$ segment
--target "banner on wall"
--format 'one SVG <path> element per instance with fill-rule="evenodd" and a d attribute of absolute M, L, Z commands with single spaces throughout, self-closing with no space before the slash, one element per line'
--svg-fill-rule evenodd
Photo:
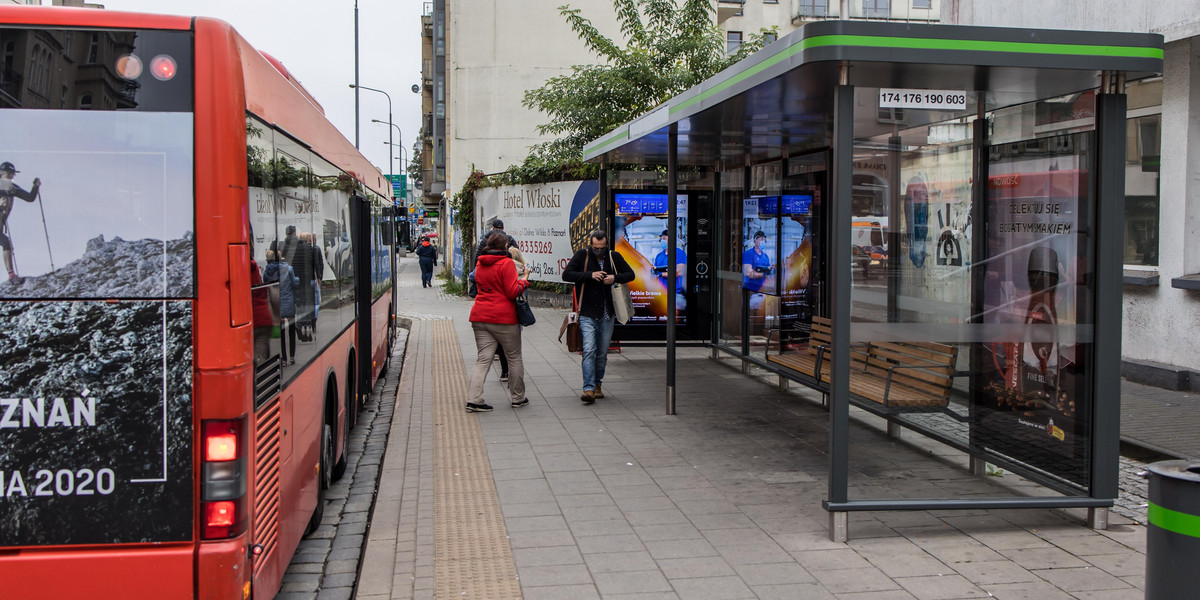
<path fill-rule="evenodd" d="M 600 225 L 599 212 L 598 181 L 590 180 L 480 189 L 476 194 L 476 202 L 486 216 L 479 224 L 484 229 L 495 219 L 501 219 L 505 226 L 505 231 L 514 238 L 532 270 L 530 280 L 562 283 L 561 274 L 576 249 L 586 244 L 588 234 Z"/>

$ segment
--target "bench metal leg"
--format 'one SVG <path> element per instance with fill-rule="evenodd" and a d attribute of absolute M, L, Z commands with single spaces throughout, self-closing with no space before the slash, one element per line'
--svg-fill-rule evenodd
<path fill-rule="evenodd" d="M 829 393 L 822 393 L 821 398 L 821 407 L 828 409 L 829 407 Z"/>
<path fill-rule="evenodd" d="M 1107 530 L 1109 527 L 1109 509 L 1105 507 L 1089 507 L 1087 520 L 1088 526 L 1094 530 Z"/>
<path fill-rule="evenodd" d="M 742 374 L 749 374 L 750 370 L 751 364 L 750 362 L 743 359 L 741 365 L 741 370 Z"/>
<path fill-rule="evenodd" d="M 829 512 L 829 536 L 831 541 L 840 543 L 844 543 L 848 541 L 848 512 Z"/>
<path fill-rule="evenodd" d="M 902 429 L 900 425 L 894 422 L 889 420 L 887 423 L 887 436 L 891 438 L 900 438 Z"/>
<path fill-rule="evenodd" d="M 787 391 L 789 388 L 789 384 L 790 380 L 782 375 L 778 375 L 778 389 L 781 391 Z"/>
<path fill-rule="evenodd" d="M 969 461 L 969 470 L 972 475 L 987 475 L 987 461 L 981 458 L 974 456 L 970 456 Z"/>
<path fill-rule="evenodd" d="M 710 358 L 713 359 L 718 359 L 720 355 L 718 350 L 714 345 L 712 348 L 711 346 Z"/>

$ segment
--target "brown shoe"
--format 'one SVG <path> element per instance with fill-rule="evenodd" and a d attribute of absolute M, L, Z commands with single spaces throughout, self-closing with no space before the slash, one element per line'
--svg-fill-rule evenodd
<path fill-rule="evenodd" d="M 585 405 L 589 405 L 594 403 L 596 399 L 595 391 L 589 390 L 584 390 L 580 398 Z"/>
<path fill-rule="evenodd" d="M 600 384 L 597 384 L 594 391 L 594 395 L 595 399 L 601 399 L 605 397 L 602 391 L 602 388 Z"/>

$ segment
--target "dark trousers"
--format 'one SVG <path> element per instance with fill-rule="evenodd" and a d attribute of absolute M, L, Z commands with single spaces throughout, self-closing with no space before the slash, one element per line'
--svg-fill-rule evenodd
<path fill-rule="evenodd" d="M 495 355 L 499 357 L 501 372 L 501 376 L 507 376 L 509 373 L 509 366 L 507 357 L 502 346 L 501 347 L 498 342 Z"/>
<path fill-rule="evenodd" d="M 281 320 L 281 332 L 280 336 L 282 361 L 286 364 L 289 358 L 289 348 L 290 350 L 290 355 L 293 359 L 296 353 L 297 335 L 296 329 L 297 325 L 294 317 L 283 317 Z"/>
<path fill-rule="evenodd" d="M 419 262 L 423 287 L 431 286 L 432 284 L 433 269 L 434 265 L 432 260 L 427 260 L 422 257 Z"/>

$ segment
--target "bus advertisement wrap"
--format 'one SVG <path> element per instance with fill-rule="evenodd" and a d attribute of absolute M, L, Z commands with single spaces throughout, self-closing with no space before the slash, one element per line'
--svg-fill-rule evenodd
<path fill-rule="evenodd" d="M 0 381 L 0 546 L 136 543 L 191 540 L 192 534 L 192 302 L 194 286 L 192 115 L 186 113 L 8 110 L 2 112 L 7 150 L 0 151 L 0 201 L 8 276 L 0 280 Z"/>
<path fill-rule="evenodd" d="M 635 273 L 635 279 L 629 285 L 634 314 L 630 324 L 649 323 L 665 323 L 667 319 L 667 294 L 671 292 L 671 271 L 675 272 L 674 293 L 676 297 L 676 323 L 685 324 L 688 250 L 688 196 L 680 194 L 676 196 L 677 218 L 673 225 L 667 220 L 669 205 L 668 195 L 664 193 L 618 193 L 614 197 L 616 215 L 615 224 L 615 250 L 619 252 Z M 669 230 L 674 227 L 677 242 L 674 265 L 670 263 L 668 248 Z"/>

